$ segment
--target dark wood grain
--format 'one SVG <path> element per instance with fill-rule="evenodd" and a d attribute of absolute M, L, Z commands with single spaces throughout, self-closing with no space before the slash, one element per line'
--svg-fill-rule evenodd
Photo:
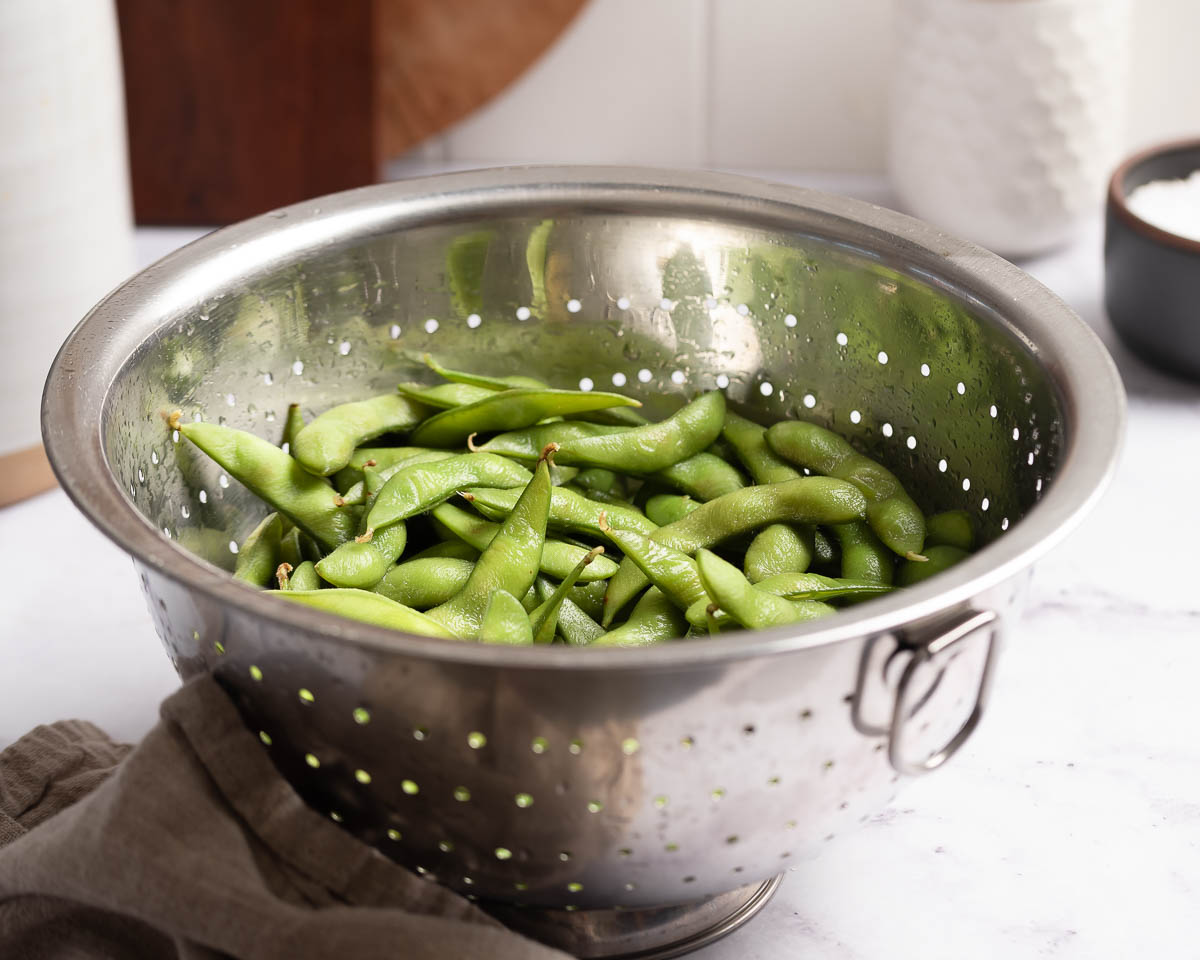
<path fill-rule="evenodd" d="M 374 182 L 388 160 L 459 119 L 501 91 L 545 50 L 582 6 L 585 0 L 188 0 L 117 0 L 122 42 L 134 206 L 139 224 L 225 223 L 317 195 Z"/>

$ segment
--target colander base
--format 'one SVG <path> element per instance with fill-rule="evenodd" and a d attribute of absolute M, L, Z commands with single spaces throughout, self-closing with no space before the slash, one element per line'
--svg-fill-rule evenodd
<path fill-rule="evenodd" d="M 637 910 L 582 910 L 534 909 L 498 903 L 482 905 L 490 914 L 515 931 L 545 944 L 561 949 L 582 960 L 666 960 L 701 948 L 734 931 L 751 919 L 771 900 L 783 880 L 782 874 L 760 883 L 750 884 L 700 902 L 666 907 Z"/>

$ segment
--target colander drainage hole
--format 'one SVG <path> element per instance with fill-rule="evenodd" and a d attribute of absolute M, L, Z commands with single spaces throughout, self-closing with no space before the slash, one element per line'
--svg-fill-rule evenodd
<path fill-rule="evenodd" d="M 569 752 L 573 755 L 578 755 L 582 753 L 584 746 L 583 740 L 578 739 L 574 739 L 570 741 L 568 748 Z"/>
<path fill-rule="evenodd" d="M 463 802 L 469 802 L 471 798 L 470 790 L 464 786 L 456 786 L 453 791 L 453 796 L 456 801 Z"/>
<path fill-rule="evenodd" d="M 415 740 L 424 741 L 428 736 L 428 728 L 423 725 L 418 725 L 412 730 L 412 735 Z"/>
<path fill-rule="evenodd" d="M 531 750 L 534 754 L 539 755 L 545 753 L 548 748 L 548 741 L 543 737 L 534 737 L 531 743 Z"/>
<path fill-rule="evenodd" d="M 365 708 L 361 707 L 357 707 L 352 712 L 352 716 L 355 723 L 361 725 L 365 725 L 369 723 L 371 718 L 369 711 Z"/>
<path fill-rule="evenodd" d="M 598 813 L 602 811 L 603 805 L 600 801 L 592 800 L 587 803 L 586 808 L 589 813 Z"/>
<path fill-rule="evenodd" d="M 571 851 L 560 851 L 558 855 L 558 859 L 563 862 L 567 862 L 571 860 L 572 856 Z"/>
<path fill-rule="evenodd" d="M 653 798 L 653 804 L 656 809 L 663 809 L 667 807 L 669 802 L 669 799 L 667 795 L 658 795 Z"/>
<path fill-rule="evenodd" d="M 454 849 L 454 844 L 447 840 L 438 841 L 438 849 L 444 853 L 451 853 Z"/>
<path fill-rule="evenodd" d="M 315 696 L 308 688 L 300 688 L 298 691 L 298 697 L 301 702 L 306 705 L 312 705 L 315 701 Z"/>
<path fill-rule="evenodd" d="M 402 839 L 402 835 L 400 831 L 390 827 L 386 832 L 388 839 L 397 842 Z"/>
<path fill-rule="evenodd" d="M 467 743 L 470 748 L 474 750 L 482 749 L 487 743 L 487 738 L 482 732 L 474 731 L 467 734 Z"/>
<path fill-rule="evenodd" d="M 622 741 L 621 746 L 622 752 L 625 756 L 631 756 L 638 752 L 640 745 L 638 740 L 634 738 L 627 738 Z"/>
<path fill-rule="evenodd" d="M 405 794 L 411 796 L 419 794 L 419 787 L 417 783 L 410 779 L 404 779 L 401 783 L 401 789 Z"/>

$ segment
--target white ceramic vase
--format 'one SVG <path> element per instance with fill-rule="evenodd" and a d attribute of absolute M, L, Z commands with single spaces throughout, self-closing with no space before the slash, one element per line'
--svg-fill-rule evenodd
<path fill-rule="evenodd" d="M 1045 251 L 1071 240 L 1082 223 L 1102 210 L 1105 180 L 1120 151 L 1128 54 L 1129 0 L 897 0 L 896 60 L 892 78 L 889 135 L 889 166 L 893 184 L 906 211 L 1009 257 L 1018 257 Z"/>
<path fill-rule="evenodd" d="M 115 11 L 112 0 L 3 0 L 0 4 L 0 212 L 0 505 L 46 486 L 51 478 L 41 452 L 39 417 L 41 391 L 51 360 L 69 332 L 95 302 L 133 270 L 134 254 L 121 65 Z"/>

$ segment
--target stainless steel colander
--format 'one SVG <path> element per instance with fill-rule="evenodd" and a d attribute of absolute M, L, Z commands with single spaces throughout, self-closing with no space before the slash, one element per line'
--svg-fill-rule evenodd
<path fill-rule="evenodd" d="M 502 912 L 509 921 L 587 955 L 699 943 L 764 902 L 764 883 L 885 805 L 902 775 L 939 765 L 978 723 L 1000 637 L 1016 614 L 1031 563 L 1075 525 L 1109 479 L 1123 427 L 1123 392 L 1102 345 L 1063 303 L 1011 264 L 915 221 L 864 203 L 724 176 L 597 168 L 527 168 L 462 174 L 368 188 L 288 208 L 215 233 L 164 259 L 110 295 L 77 328 L 53 365 L 43 406 L 46 446 L 65 490 L 100 528 L 133 555 L 160 636 L 181 675 L 215 671 L 282 772 L 310 803 L 395 859 Z M 450 364 L 491 373 L 532 373 L 557 385 L 624 389 L 660 416 L 699 390 L 723 388 L 733 405 L 765 422 L 798 415 L 828 424 L 901 474 L 925 509 L 968 508 L 985 534 L 986 548 L 942 577 L 814 623 L 637 651 L 496 648 L 399 635 L 277 602 L 228 578 L 236 543 L 260 520 L 264 507 L 164 425 L 169 409 L 277 437 L 290 400 L 312 412 L 425 374 L 416 357 L 427 350 Z"/>

